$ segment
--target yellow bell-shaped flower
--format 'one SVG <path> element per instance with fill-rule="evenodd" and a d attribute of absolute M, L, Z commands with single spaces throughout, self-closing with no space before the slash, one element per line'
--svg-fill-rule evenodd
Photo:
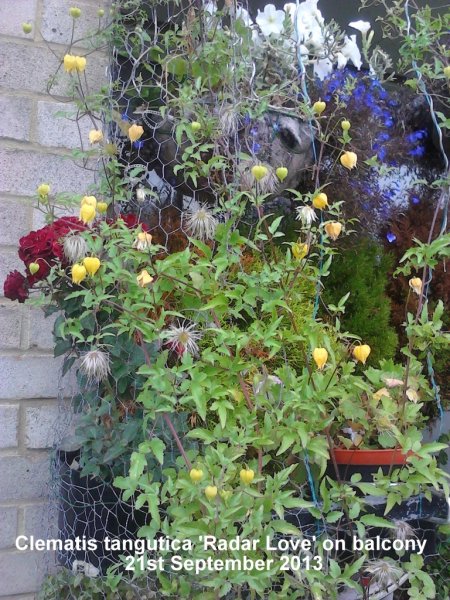
<path fill-rule="evenodd" d="M 216 486 L 207 486 L 204 491 L 205 494 L 208 500 L 212 500 L 216 498 L 218 491 L 218 490 Z"/>
<path fill-rule="evenodd" d="M 86 267 L 80 264 L 74 264 L 72 267 L 71 271 L 72 279 L 73 283 L 78 284 L 85 279 L 87 275 L 87 272 Z"/>
<path fill-rule="evenodd" d="M 251 469 L 242 469 L 240 472 L 240 478 L 243 484 L 248 485 L 249 485 L 253 482 L 255 474 L 253 470 Z"/>
<path fill-rule="evenodd" d="M 137 282 L 140 287 L 144 287 L 149 284 L 153 282 L 153 277 L 149 274 L 147 270 L 143 269 L 141 272 L 137 277 Z"/>
<path fill-rule="evenodd" d="M 283 182 L 286 178 L 288 174 L 288 169 L 285 167 L 278 167 L 276 170 L 276 175 L 281 182 Z"/>
<path fill-rule="evenodd" d="M 313 359 L 317 366 L 319 370 L 323 369 L 328 359 L 328 351 L 324 348 L 318 347 L 320 348 L 315 348 L 312 353 Z"/>
<path fill-rule="evenodd" d="M 66 54 L 63 60 L 64 68 L 67 73 L 71 73 L 72 71 L 76 70 L 76 58 L 75 56 L 70 54 Z"/>
<path fill-rule="evenodd" d="M 371 351 L 370 345 L 364 344 L 355 347 L 352 353 L 355 359 L 363 364 L 365 364 L 368 357 Z"/>
<path fill-rule="evenodd" d="M 86 62 L 87 62 L 85 57 L 75 56 L 75 66 L 76 70 L 78 73 L 82 73 L 85 70 L 86 66 Z"/>
<path fill-rule="evenodd" d="M 338 222 L 333 222 L 331 221 L 326 223 L 324 227 L 326 232 L 333 241 L 335 241 L 339 236 L 342 230 L 342 224 Z"/>
<path fill-rule="evenodd" d="M 345 151 L 340 157 L 340 161 L 342 165 L 343 166 L 349 170 L 351 170 L 356 167 L 357 161 L 357 154 L 351 151 Z"/>
<path fill-rule="evenodd" d="M 327 195 L 323 192 L 321 192 L 313 198 L 312 205 L 313 203 L 314 208 L 321 210 L 328 206 L 328 200 Z"/>
<path fill-rule="evenodd" d="M 87 204 L 83 204 L 80 209 L 80 215 L 79 217 L 81 221 L 85 224 L 87 224 L 91 222 L 95 219 L 96 214 L 96 210 L 94 206 Z"/>
<path fill-rule="evenodd" d="M 103 139 L 103 134 L 101 130 L 93 129 L 89 131 L 89 140 L 90 144 L 100 143 Z"/>
<path fill-rule="evenodd" d="M 131 142 L 134 142 L 138 140 L 143 136 L 144 130 L 142 126 L 135 124 L 134 124 L 129 127 L 128 132 L 128 136 Z"/>
<path fill-rule="evenodd" d="M 101 214 L 102 214 L 106 213 L 108 208 L 108 204 L 105 202 L 98 202 L 96 207 L 98 212 Z"/>
<path fill-rule="evenodd" d="M 309 248 L 307 244 L 306 243 L 300 244 L 302 243 L 293 243 L 292 246 L 292 253 L 294 257 L 298 260 L 300 260 L 304 258 L 308 253 Z"/>
<path fill-rule="evenodd" d="M 203 477 L 203 471 L 200 469 L 192 468 L 190 471 L 189 475 L 191 480 L 195 483 L 198 483 Z"/>
<path fill-rule="evenodd" d="M 262 165 L 256 165 L 251 168 L 251 170 L 252 174 L 256 181 L 259 181 L 266 177 L 268 173 L 268 169 L 266 166 Z"/>
<path fill-rule="evenodd" d="M 83 264 L 86 269 L 87 273 L 92 276 L 98 271 L 101 265 L 101 264 L 100 260 L 96 257 L 87 257 L 83 259 Z"/>
<path fill-rule="evenodd" d="M 313 104 L 313 111 L 318 115 L 322 114 L 325 111 L 326 107 L 326 103 L 323 101 L 319 101 L 321 100 L 317 101 Z"/>
<path fill-rule="evenodd" d="M 409 285 L 412 290 L 418 295 L 420 296 L 422 291 L 422 280 L 418 277 L 414 277 L 409 280 Z"/>

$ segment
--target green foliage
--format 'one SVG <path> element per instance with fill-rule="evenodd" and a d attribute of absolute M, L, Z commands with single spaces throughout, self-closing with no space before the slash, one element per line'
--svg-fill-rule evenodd
<path fill-rule="evenodd" d="M 350 247 L 345 247 L 334 257 L 324 296 L 325 303 L 337 304 L 346 293 L 350 294 L 345 304 L 345 311 L 341 318 L 342 327 L 358 335 L 365 343 L 369 344 L 372 350 L 368 362 L 376 366 L 382 357 L 386 359 L 394 357 L 397 349 L 397 336 L 394 329 L 390 324 L 390 303 L 385 291 L 388 280 L 388 274 L 392 266 L 392 262 L 389 256 L 384 252 L 382 247 L 372 240 L 363 238 L 354 241 Z"/>

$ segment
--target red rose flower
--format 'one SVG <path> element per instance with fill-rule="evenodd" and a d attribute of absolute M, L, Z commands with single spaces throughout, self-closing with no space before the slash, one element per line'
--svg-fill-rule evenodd
<path fill-rule="evenodd" d="M 20 239 L 19 244 L 19 257 L 24 262 L 27 267 L 33 262 L 39 264 L 39 271 L 28 279 L 31 284 L 48 276 L 51 268 L 57 261 L 62 261 L 64 257 L 61 239 L 71 231 L 82 231 L 86 229 L 85 225 L 76 217 L 63 217 L 44 227 L 36 231 L 32 231 L 28 234 Z"/>
<path fill-rule="evenodd" d="M 25 302 L 29 295 L 28 291 L 29 287 L 28 281 L 21 273 L 15 270 L 9 273 L 4 283 L 4 296 L 12 300 L 17 300 L 21 303 Z"/>

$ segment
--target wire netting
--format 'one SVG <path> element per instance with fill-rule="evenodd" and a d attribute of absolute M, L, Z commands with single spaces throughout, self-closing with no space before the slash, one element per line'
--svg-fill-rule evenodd
<path fill-rule="evenodd" d="M 324 53 L 315 57 L 312 42 L 305 55 L 288 38 L 296 38 L 293 24 L 287 27 L 288 35 L 263 40 L 247 29 L 257 11 L 245 4 L 202 2 L 165 3 L 124 1 L 116 3 L 109 68 L 109 97 L 104 116 L 109 155 L 117 159 L 116 171 L 106 170 L 107 178 L 125 178 L 127 186 L 115 188 L 108 216 L 120 215 L 128 222 L 140 221 L 167 255 L 184 249 L 192 236 L 211 245 L 217 223 L 227 219 L 227 199 L 234 193 L 252 189 L 251 167 L 264 164 L 270 172 L 261 184 L 261 192 L 268 195 L 263 212 L 286 215 L 290 238 L 303 241 L 296 215 L 297 198 L 286 189 L 308 191 L 325 182 L 340 150 L 332 144 L 321 151 L 315 142 L 317 125 L 311 113 L 305 113 L 303 101 L 328 96 L 331 104 L 347 106 L 356 133 L 370 130 L 371 136 L 360 135 L 361 154 L 369 159 L 376 143 L 387 153 L 404 153 L 404 161 L 390 167 L 381 178 L 367 169 L 364 179 L 351 188 L 346 172 L 336 184 L 336 194 L 346 195 L 346 211 L 376 231 L 386 220 L 391 209 L 401 207 L 405 197 L 424 193 L 425 188 L 413 182 L 424 173 L 430 179 L 441 166 L 437 157 L 428 162 L 421 156 L 408 154 L 422 138 L 380 138 L 385 122 L 400 118 L 402 93 L 394 90 L 390 96 L 373 78 L 367 80 L 352 68 L 322 82 L 306 80 L 305 67 L 334 54 L 342 39 L 334 23 L 323 29 Z M 99 598 L 118 599 L 180 597 L 180 592 L 170 593 L 152 573 L 127 574 L 123 557 L 133 550 L 105 548 L 105 539 L 136 540 L 160 536 L 152 526 L 152 511 L 136 506 L 134 496 L 124 499 L 121 490 L 113 485 L 114 478 L 128 475 L 132 451 L 155 433 L 165 442 L 164 464 L 148 464 L 158 482 L 162 469 L 174 466 L 180 453 L 164 420 L 145 421 L 142 406 L 137 400 L 142 384 L 134 374 L 143 361 L 142 349 L 121 340 L 108 387 L 93 385 L 81 374 L 78 378 L 79 391 L 72 400 L 74 414 L 69 430 L 60 423 L 62 439 L 54 458 L 52 490 L 58 515 L 59 538 L 63 541 L 80 540 L 80 548 L 59 549 L 58 562 L 66 569 L 58 576 L 60 588 L 55 597 L 49 586 L 40 593 L 43 600 L 55 598 Z M 404 507 L 397 520 L 411 525 L 404 535 L 427 536 L 429 557 L 436 556 L 436 525 L 431 523 L 433 509 L 443 514 L 446 507 L 426 509 L 418 505 Z M 314 544 L 322 534 L 338 539 L 347 534 L 312 517 L 308 511 L 299 509 L 286 516 Z M 385 579 L 386 591 L 372 589 L 370 598 L 406 598 L 407 582 L 399 571 L 395 583 Z M 315 501 L 317 483 L 305 455 L 303 489 Z M 196 414 L 176 414 L 176 431 L 186 432 L 195 425 Z M 374 113 L 370 104 L 361 109 L 360 100 L 368 94 L 381 106 L 382 114 Z M 230 591 L 226 598 L 254 598 L 244 583 L 237 595 Z M 382 569 L 383 552 L 372 551 L 373 569 Z M 256 216 L 251 210 L 243 216 L 243 226 L 252 229 Z M 274 598 L 281 591 L 277 579 L 263 597 Z M 316 288 L 309 291 L 309 310 L 313 312 Z M 275 173 L 282 166 L 288 174 L 282 183 Z M 341 600 L 363 598 L 342 590 Z M 97 540 L 96 549 L 84 548 L 82 541 Z M 344 550 L 327 556 L 345 562 Z M 122 580 L 111 584 L 111 573 L 122 572 Z M 144 128 L 134 140 L 129 130 L 135 126 Z M 333 94 L 342 85 L 346 99 Z M 158 552 L 149 550 L 143 556 L 154 559 Z M 75 584 L 68 574 L 79 574 Z M 291 572 L 293 580 L 304 575 Z"/>

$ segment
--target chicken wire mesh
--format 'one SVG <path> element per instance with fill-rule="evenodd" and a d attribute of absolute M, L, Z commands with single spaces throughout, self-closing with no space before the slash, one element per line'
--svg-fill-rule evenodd
<path fill-rule="evenodd" d="M 316 128 L 312 116 L 305 113 L 303 102 L 310 99 L 305 85 L 304 58 L 280 37 L 260 47 L 246 26 L 250 23 L 249 6 L 227 2 L 220 8 L 211 2 L 171 3 L 124 1 L 115 4 L 117 19 L 113 28 L 109 73 L 109 95 L 105 127 L 109 155 L 118 159 L 114 172 L 105 167 L 107 178 L 123 178 L 127 185 L 114 187 L 107 217 L 121 216 L 130 224 L 141 222 L 167 255 L 187 247 L 190 236 L 212 244 L 216 223 L 227 220 L 227 199 L 236 192 L 249 190 L 253 184 L 251 167 L 262 164 L 270 171 L 261 184 L 261 193 L 271 195 L 264 205 L 265 213 L 281 213 L 290 216 L 293 239 L 299 238 L 294 199 L 283 191 L 292 188 L 312 189 L 323 180 L 316 167 L 321 160 L 325 172 L 333 166 L 337 147 L 328 147 L 326 156 L 319 156 L 315 142 Z M 105 538 L 138 541 L 152 520 L 152 513 L 136 507 L 134 497 L 124 500 L 120 490 L 111 485 L 115 477 L 128 475 L 132 449 L 156 432 L 166 445 L 163 468 L 172 466 L 181 455 L 165 422 L 143 422 L 142 408 L 137 401 L 139 383 L 133 375 L 142 362 L 142 351 L 131 344 L 126 350 L 122 344 L 110 383 L 120 368 L 130 374 L 126 387 L 107 389 L 92 385 L 82 376 L 78 379 L 80 390 L 73 399 L 75 414 L 68 435 L 64 424 L 64 438 L 54 459 L 52 488 L 58 519 L 59 537 L 63 540 L 97 540 L 97 548 L 59 550 L 58 561 L 64 568 L 56 598 L 182 598 L 182 592 L 169 589 L 178 576 L 170 572 L 166 588 L 153 573 L 126 573 L 122 557 L 133 550 L 105 548 Z M 371 567 L 378 575 L 379 589 L 371 589 L 370 598 L 406 598 L 407 582 L 403 572 L 385 566 L 383 553 L 373 552 Z M 313 518 L 307 511 L 297 510 L 286 516 L 313 544 L 324 535 L 338 540 L 342 532 Z M 417 511 L 408 514 L 413 529 L 402 528 L 407 536 L 429 536 L 430 557 L 435 553 L 435 527 Z M 302 574 L 289 572 L 293 587 L 305 598 L 312 598 Z M 342 39 L 333 24 L 325 37 L 325 58 Z M 176 426 L 181 433 L 192 427 L 196 414 L 178 414 Z M 229 598 L 254 598 L 245 582 L 225 597 Z M 277 578 L 261 597 L 274 598 L 284 589 Z M 243 217 L 243 226 L 251 229 L 256 220 L 251 211 Z M 345 551 L 329 552 L 324 560 L 338 559 L 345 562 Z M 306 476 L 304 488 L 309 496 L 314 496 L 314 483 Z M 51 600 L 53 592 L 50 584 L 41 591 L 42 600 Z M 278 167 L 286 168 L 288 173 L 282 183 L 275 173 Z M 194 585 L 193 598 L 202 597 L 204 587 Z M 341 599 L 360 598 L 342 590 Z M 121 581 L 112 582 L 112 574 L 122 572 Z M 349 90 L 359 83 L 341 81 Z M 151 549 L 144 555 L 152 559 L 158 554 Z M 294 36 L 293 26 L 287 23 L 287 32 Z M 342 176 L 344 194 L 349 180 Z M 208 47 L 214 40 L 214 54 Z M 209 73 L 207 84 L 201 75 Z"/>

